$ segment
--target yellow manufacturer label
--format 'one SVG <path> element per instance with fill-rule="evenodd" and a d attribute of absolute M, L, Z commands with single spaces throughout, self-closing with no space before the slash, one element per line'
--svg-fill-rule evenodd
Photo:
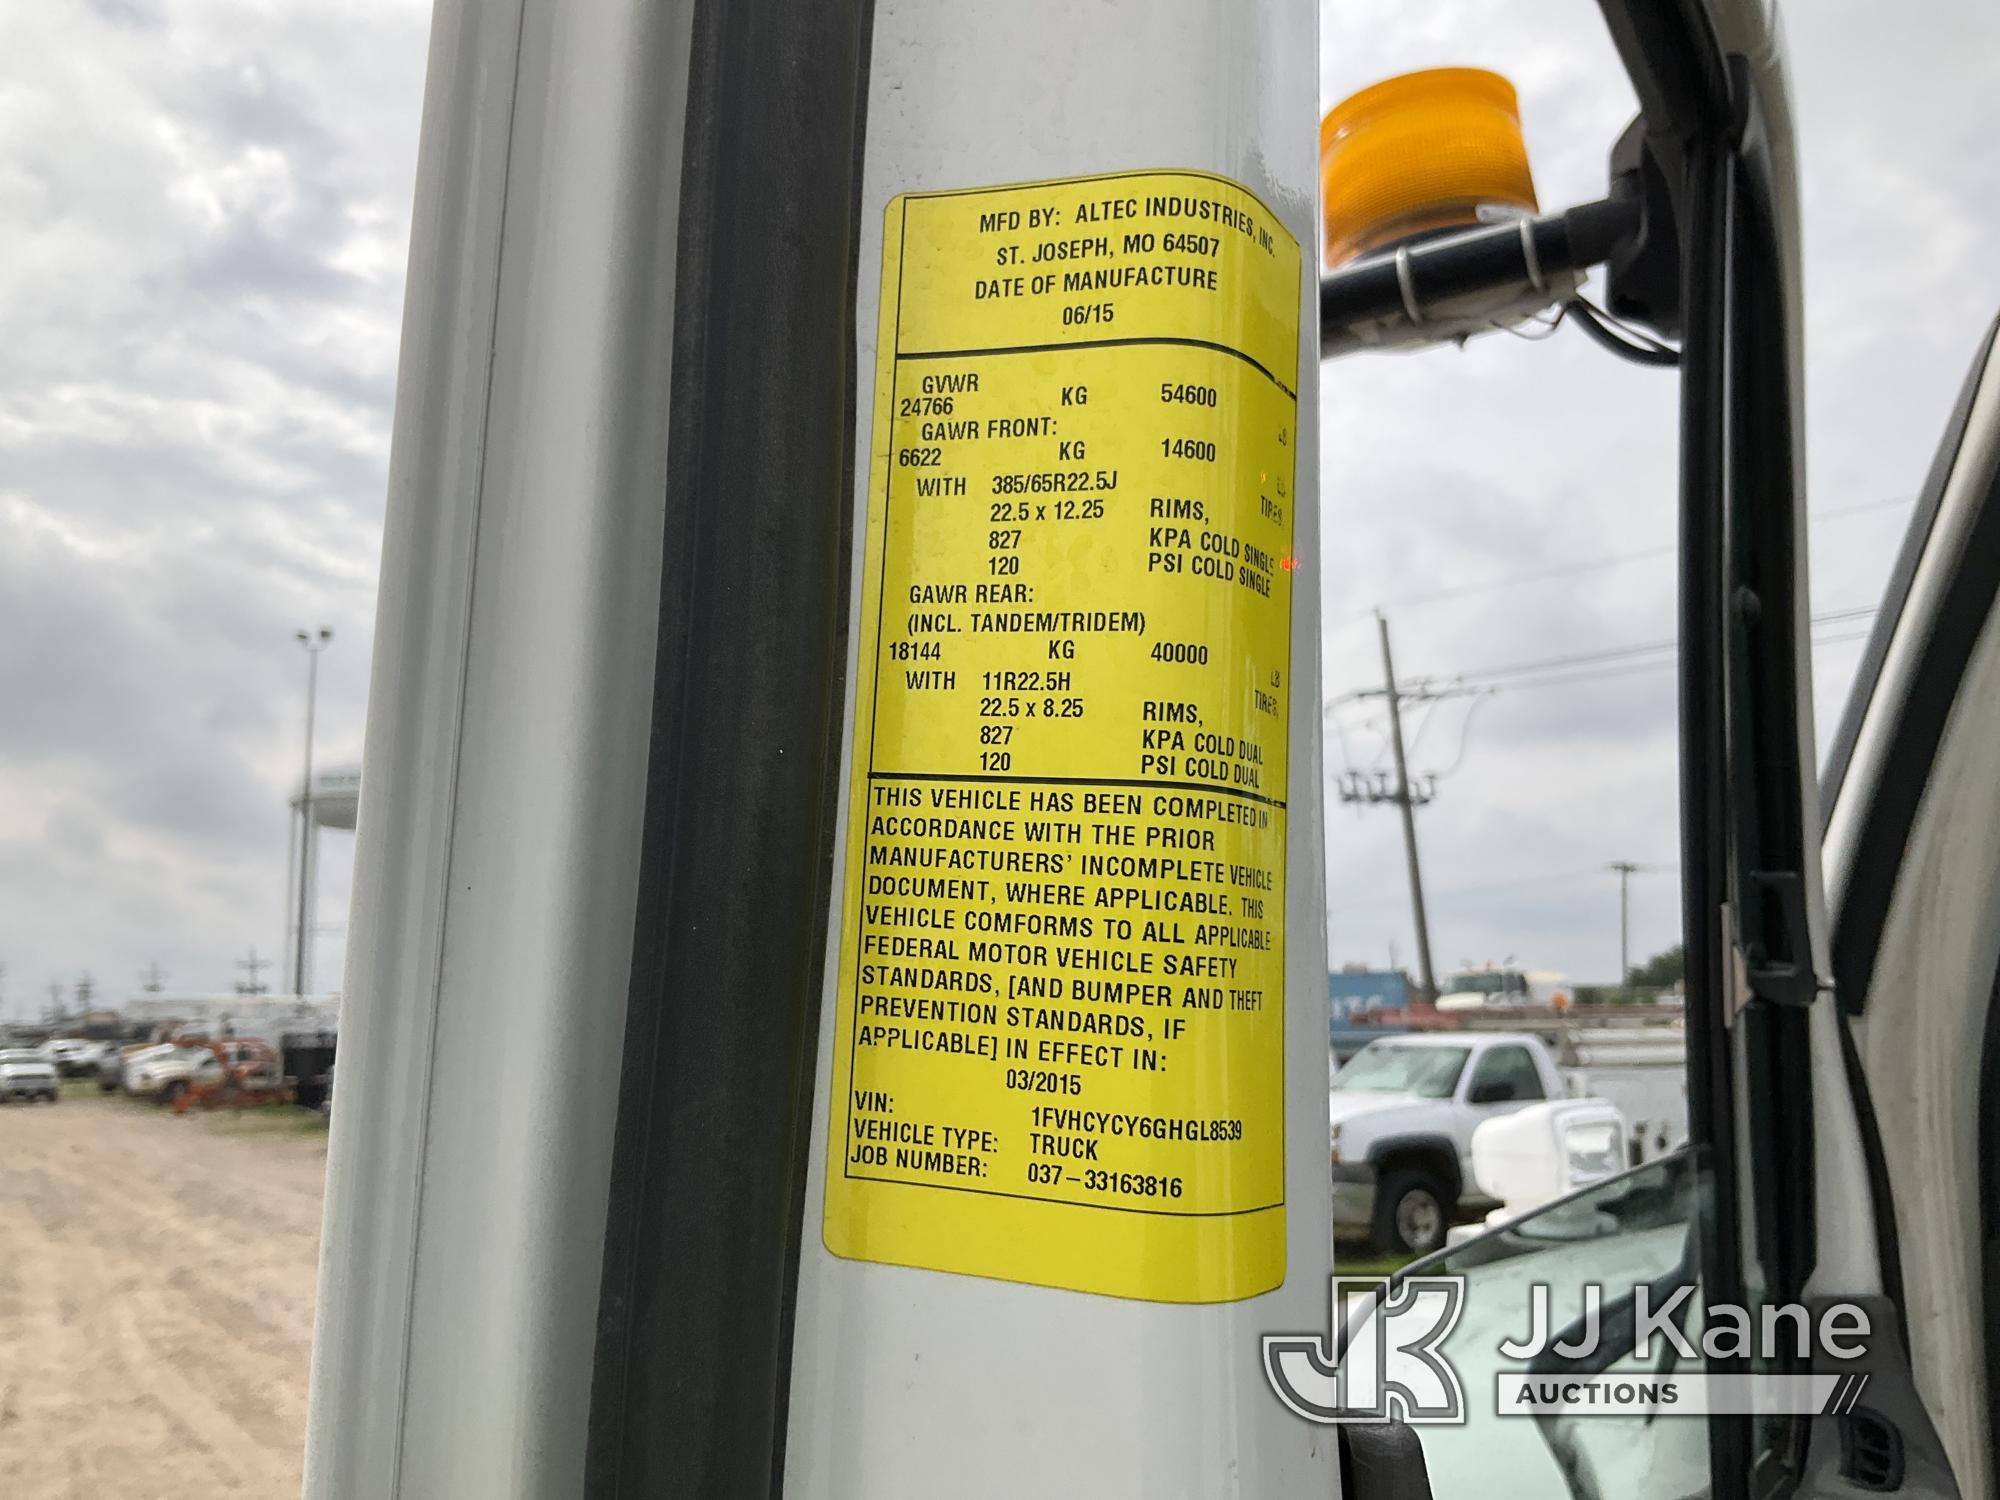
<path fill-rule="evenodd" d="M 1275 216 L 1239 185 L 1201 173 L 1141 172 L 894 199 L 887 208 L 824 1227 L 828 1249 L 845 1256 L 1165 1302 L 1221 1302 L 1266 1291 L 1284 1280 L 1283 1023 L 1287 757 L 1300 249 Z"/>

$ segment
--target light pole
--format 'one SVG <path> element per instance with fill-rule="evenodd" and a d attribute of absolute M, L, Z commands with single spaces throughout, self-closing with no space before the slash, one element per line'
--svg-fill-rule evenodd
<path fill-rule="evenodd" d="M 333 633 L 330 627 L 321 625 L 316 632 L 297 630 L 294 635 L 308 657 L 304 762 L 301 805 L 300 857 L 294 975 L 294 995 L 303 996 L 306 992 L 309 934 L 308 917 L 312 840 L 312 761 L 316 688 L 317 658 L 331 640 Z"/>

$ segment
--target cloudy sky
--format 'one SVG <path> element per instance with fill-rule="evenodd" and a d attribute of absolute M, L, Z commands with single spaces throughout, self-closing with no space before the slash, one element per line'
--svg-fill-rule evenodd
<path fill-rule="evenodd" d="M 93 974 L 101 997 L 125 996 L 155 960 L 179 993 L 227 989 L 250 946 L 274 955 L 283 941 L 287 791 L 299 778 L 305 669 L 292 630 L 327 623 L 337 632 L 322 671 L 320 755 L 330 761 L 359 756 L 428 7 L 380 0 L 325 6 L 240 0 L 62 0 L 0 7 L 0 653 L 0 952 L 7 1014 L 40 1010 L 50 984 Z M 349 837 L 329 837 L 328 886 L 345 888 Z M 324 935 L 327 981 L 338 973 L 338 927 Z M 345 899 L 332 898 L 321 920 L 343 923 Z"/>
<path fill-rule="evenodd" d="M 287 790 L 299 773 L 304 671 L 292 630 L 326 623 L 337 632 L 321 677 L 319 759 L 359 757 L 428 9 L 419 0 L 64 0 L 0 7 L 0 938 L 0 1006 L 19 1017 L 88 971 L 116 999 L 156 960 L 178 993 L 227 989 L 250 945 L 271 956 L 283 943 Z M 1671 637 L 1672 377 L 1621 365 L 1567 332 L 1542 347 L 1494 337 L 1463 351 L 1345 361 L 1326 370 L 1325 579 L 1329 697 L 1380 680 L 1369 609 L 1388 611 L 1404 676 L 1442 678 Z M 1902 8 L 1818 0 L 1794 16 L 1791 36 L 1805 159 L 1816 609 L 1870 605 L 1957 382 L 2000 293 L 2000 164 L 1986 102 L 2000 95 L 2000 27 L 1970 0 Z M 1637 672 L 1442 702 L 1415 718 L 1417 769 L 1442 774 L 1420 826 L 1439 965 L 1501 957 L 1605 979 L 1616 967 L 1615 858 L 1662 866 L 1634 881 L 1634 949 L 1647 952 L 1675 938 L 1672 673 L 1641 658 Z M 1606 149 L 1633 107 L 1588 0 L 1343 0 L 1325 7 L 1321 78 L 1327 104 L 1391 71 L 1448 62 L 1494 66 L 1517 81 L 1544 205 L 1598 196 Z M 1412 955 L 1394 814 L 1336 807 L 1330 822 L 1332 957 L 1378 962 Z M 1329 720 L 1329 770 L 1383 764 L 1379 705 L 1344 703 Z M 328 837 L 317 974 L 336 983 L 344 935 L 347 838 Z M 1830 720 L 1858 647 L 1833 639 L 1821 654 L 1822 716 Z"/>

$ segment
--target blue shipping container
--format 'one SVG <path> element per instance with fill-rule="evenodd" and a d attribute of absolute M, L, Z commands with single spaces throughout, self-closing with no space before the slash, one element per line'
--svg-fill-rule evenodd
<path fill-rule="evenodd" d="M 1401 1009 L 1409 1003 L 1409 983 L 1402 971 L 1337 971 L 1329 974 L 1330 1021 L 1338 1022 L 1359 1013 L 1385 1009 Z"/>

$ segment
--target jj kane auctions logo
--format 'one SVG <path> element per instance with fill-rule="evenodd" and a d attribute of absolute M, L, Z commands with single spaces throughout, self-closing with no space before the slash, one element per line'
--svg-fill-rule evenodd
<path fill-rule="evenodd" d="M 1855 1361 L 1865 1353 L 1870 1328 L 1867 1310 L 1853 1304 L 1699 1307 L 1699 1332 L 1691 1332 L 1699 1299 L 1695 1285 L 1685 1283 L 1614 1288 L 1585 1285 L 1581 1313 L 1558 1329 L 1549 1285 L 1530 1285 L 1524 1335 L 1498 1339 L 1494 1405 L 1500 1415 L 1578 1415 L 1838 1412 L 1852 1409 L 1868 1379 L 1862 1372 L 1716 1374 L 1704 1363 L 1742 1358 L 1764 1367 L 1791 1359 L 1800 1370 L 1811 1360 Z M 1461 1276 L 1399 1278 L 1385 1287 L 1333 1278 L 1327 1334 L 1273 1334 L 1262 1339 L 1265 1375 L 1277 1397 L 1300 1418 L 1323 1424 L 1401 1421 L 1413 1424 L 1463 1424 L 1469 1415 L 1464 1380 L 1445 1346 L 1467 1311 L 1467 1289 Z M 1481 1351 L 1481 1367 L 1495 1364 Z"/>

